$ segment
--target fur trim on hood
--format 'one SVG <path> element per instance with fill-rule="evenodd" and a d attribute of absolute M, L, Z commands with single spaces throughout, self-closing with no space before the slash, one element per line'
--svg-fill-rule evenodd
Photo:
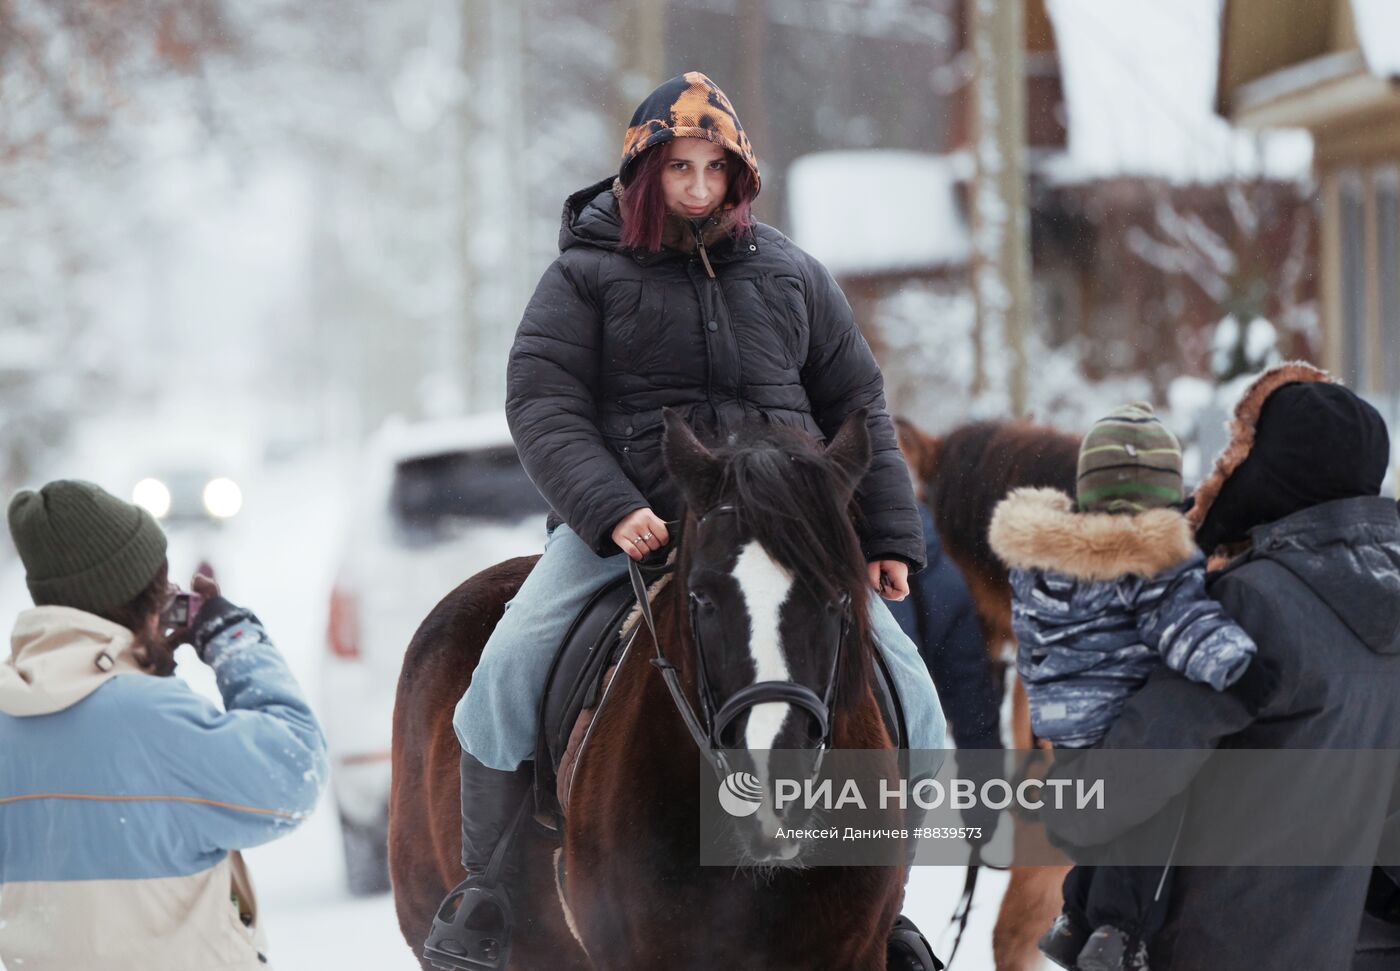
<path fill-rule="evenodd" d="M 1258 422 L 1264 403 L 1272 393 L 1287 384 L 1302 382 L 1336 382 L 1326 372 L 1306 362 L 1296 361 L 1278 365 L 1262 372 L 1246 389 L 1237 403 L 1227 427 L 1229 434 L 1228 443 L 1216 460 L 1212 471 L 1194 492 L 1194 504 L 1187 514 L 1192 530 L 1198 529 L 1205 519 L 1225 483 L 1247 458 L 1253 446 Z"/>
<path fill-rule="evenodd" d="M 1191 557 L 1197 552 L 1186 517 L 1173 508 L 1152 509 L 1135 515 L 1075 512 L 1072 499 L 1065 493 L 1049 488 L 1016 488 L 995 508 L 988 534 L 992 549 L 1011 568 L 1050 570 L 1086 581 L 1110 581 L 1129 574 L 1150 577 Z"/>

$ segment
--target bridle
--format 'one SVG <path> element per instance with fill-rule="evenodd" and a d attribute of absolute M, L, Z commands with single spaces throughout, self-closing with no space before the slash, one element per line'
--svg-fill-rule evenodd
<path fill-rule="evenodd" d="M 819 770 L 822 758 L 831 747 L 832 723 L 831 712 L 837 673 L 851 622 L 850 596 L 844 593 L 838 601 L 842 612 L 840 630 L 825 688 L 821 696 L 808 687 L 789 681 L 761 681 L 741 688 L 718 704 L 712 693 L 698 621 L 699 607 L 695 593 L 689 593 L 688 611 L 700 674 L 698 686 L 700 713 L 696 713 L 681 684 L 679 671 L 662 653 L 643 580 L 636 561 L 629 558 L 628 563 L 630 577 L 643 620 L 652 636 L 656 654 L 650 661 L 660 672 L 675 706 L 697 747 L 722 781 L 732 773 L 721 744 L 725 730 L 744 712 L 762 703 L 784 703 L 800 708 L 811 716 L 820 733 L 813 776 Z M 731 504 L 722 504 L 711 509 L 697 519 L 696 532 L 708 521 L 720 515 L 738 515 L 738 508 Z"/>

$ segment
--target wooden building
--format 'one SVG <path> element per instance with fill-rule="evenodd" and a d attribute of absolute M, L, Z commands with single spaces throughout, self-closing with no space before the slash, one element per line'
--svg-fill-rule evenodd
<path fill-rule="evenodd" d="M 1181 372 L 1205 374 L 1211 330 L 1224 315 L 1265 316 L 1278 326 L 1287 356 L 1321 357 L 1321 342 L 1315 335 L 1317 236 L 1309 187 L 1290 180 L 1249 179 L 1226 182 L 1176 182 L 1127 173 L 1072 176 L 1059 163 L 1068 141 L 1067 114 L 1055 29 L 1042 0 L 1026 0 L 1027 149 L 1035 327 L 1049 346 L 1075 342 L 1087 377 L 1145 373 L 1159 396 Z M 909 152 L 820 153 L 797 161 L 788 180 L 793 235 L 837 274 L 869 339 L 879 348 L 881 305 L 911 285 L 957 290 L 969 285 L 969 208 L 973 184 L 971 84 L 952 89 L 938 115 L 944 126 L 920 158 Z M 972 67 L 966 3 L 958 3 L 951 63 Z M 861 194 L 841 194 L 842 185 L 864 185 Z M 891 237 L 904 241 L 902 250 L 890 253 Z"/>
<path fill-rule="evenodd" d="M 1223 9 L 1216 111 L 1237 126 L 1257 128 L 1305 128 L 1312 133 L 1321 204 L 1321 316 L 1324 364 L 1358 390 L 1393 403 L 1400 395 L 1400 5 L 1391 0 L 1290 0 L 1284 12 L 1275 0 L 1227 0 Z"/>

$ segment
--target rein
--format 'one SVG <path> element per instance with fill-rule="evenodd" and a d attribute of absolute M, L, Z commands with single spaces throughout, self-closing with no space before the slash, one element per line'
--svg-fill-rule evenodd
<path fill-rule="evenodd" d="M 837 673 L 849 630 L 851 615 L 849 597 L 842 596 L 842 621 L 824 694 L 820 697 L 811 688 L 789 681 L 761 681 L 741 688 L 717 707 L 712 695 L 697 619 L 695 599 L 691 594 L 688 610 L 700 673 L 698 688 L 701 710 L 698 715 L 684 692 L 677 668 L 662 652 L 643 578 L 636 560 L 628 558 L 629 574 L 643 620 L 653 639 L 655 655 L 649 662 L 660 671 L 675 706 L 699 751 L 722 781 L 732 773 L 721 743 L 724 731 L 739 715 L 758 704 L 779 702 L 801 708 L 812 716 L 821 734 L 815 771 L 819 770 L 822 758 L 831 747 L 832 721 L 830 711 L 833 700 Z M 739 513 L 733 504 L 715 506 L 697 519 L 697 530 L 712 516 Z"/>

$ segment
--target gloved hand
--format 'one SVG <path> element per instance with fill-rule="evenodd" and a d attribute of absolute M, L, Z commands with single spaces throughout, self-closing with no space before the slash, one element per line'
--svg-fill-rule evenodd
<path fill-rule="evenodd" d="M 206 648 L 213 639 L 233 625 L 248 619 L 257 620 L 251 611 L 234 604 L 222 596 L 218 585 L 210 576 L 196 573 L 191 582 L 191 589 L 203 598 L 203 605 L 189 626 L 171 632 L 168 636 L 172 643 L 188 643 L 192 645 L 201 661 L 205 660 Z"/>
<path fill-rule="evenodd" d="M 1273 699 L 1277 693 L 1281 679 L 1280 670 L 1274 662 L 1257 653 L 1242 675 L 1226 689 L 1241 701 L 1252 716 L 1257 716 Z"/>

